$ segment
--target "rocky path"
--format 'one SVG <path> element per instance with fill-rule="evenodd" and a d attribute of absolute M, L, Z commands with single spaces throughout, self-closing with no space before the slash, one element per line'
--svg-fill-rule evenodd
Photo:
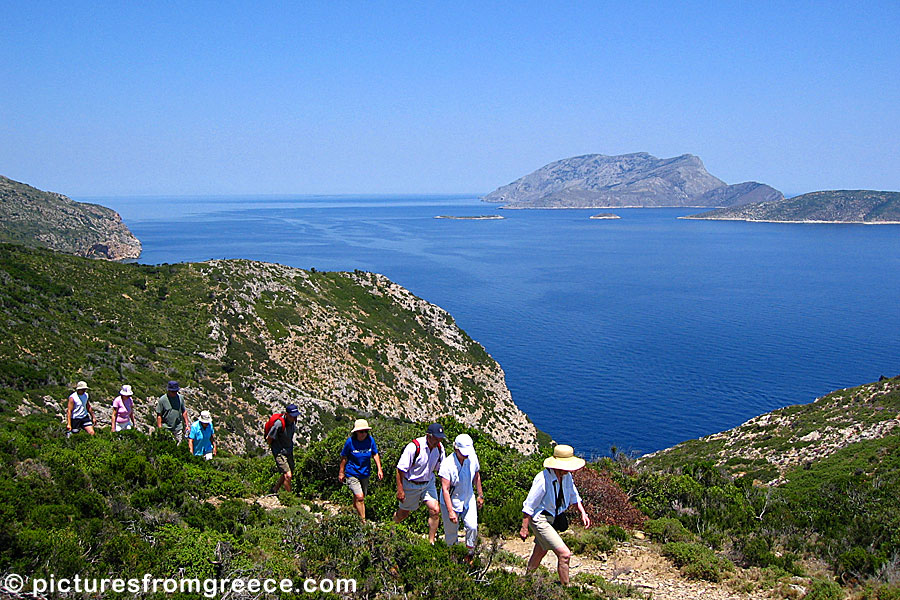
<path fill-rule="evenodd" d="M 771 596 L 760 591 L 749 594 L 737 592 L 722 584 L 687 579 L 646 540 L 633 539 L 619 545 L 603 561 L 576 555 L 571 558 L 570 573 L 572 578 L 584 572 L 601 576 L 611 583 L 629 585 L 653 600 L 692 600 L 701 598 L 705 600 L 770 600 Z M 533 548 L 533 538 L 524 542 L 517 538 L 503 541 L 504 549 L 527 560 Z M 553 573 L 556 569 L 556 556 L 549 552 L 541 564 Z M 519 567 L 516 572 L 524 572 L 524 567 Z"/>

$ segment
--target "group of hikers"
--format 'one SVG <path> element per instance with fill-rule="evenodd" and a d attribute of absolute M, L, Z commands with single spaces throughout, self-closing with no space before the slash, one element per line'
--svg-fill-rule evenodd
<path fill-rule="evenodd" d="M 428 541 L 434 544 L 439 524 L 443 523 L 445 544 L 458 544 L 461 530 L 468 551 L 466 560 L 471 561 L 477 541 L 478 512 L 485 505 L 480 466 L 471 435 L 461 433 L 453 440 L 452 453 L 446 455 L 443 444 L 446 436 L 440 423 L 431 423 L 424 435 L 409 442 L 403 449 L 395 470 L 397 507 L 392 520 L 399 524 L 424 503 L 428 511 Z M 536 541 L 526 569 L 535 570 L 549 550 L 556 554 L 559 579 L 562 584 L 568 585 L 570 552 L 559 533 L 568 528 L 566 510 L 573 505 L 577 507 L 584 527 L 590 527 L 591 523 L 571 474 L 586 465 L 584 459 L 576 457 L 571 446 L 556 445 L 552 455 L 543 461 L 544 469 L 535 476 L 522 508 L 523 517 L 519 535 L 524 542 L 532 532 Z M 379 482 L 384 476 L 378 446 L 365 419 L 357 419 L 340 453 L 338 481 L 348 487 L 353 497 L 353 506 L 361 520 L 366 521 L 365 502 L 374 461 Z M 211 414 L 203 410 L 197 422 L 191 424 L 177 381 L 169 381 L 164 395 L 159 397 L 156 408 L 157 429 L 168 429 L 179 443 L 187 438 L 191 454 L 211 459 L 217 451 Z M 264 437 L 272 452 L 279 476 L 271 491 L 290 491 L 295 467 L 293 453 L 296 422 L 301 413 L 296 404 L 288 404 L 283 412 L 272 415 L 264 427 Z M 94 435 L 94 413 L 89 401 L 87 384 L 80 380 L 68 401 L 66 420 L 68 434 L 82 430 Z M 124 384 L 112 404 L 111 431 L 123 431 L 134 428 L 132 389 Z"/>
<path fill-rule="evenodd" d="M 190 423 L 186 407 L 177 381 L 168 381 L 166 388 L 166 393 L 158 398 L 156 408 L 156 421 L 158 429 L 169 429 L 178 444 L 187 438 L 191 453 L 209 460 L 218 453 L 211 413 L 207 410 L 201 411 L 199 418 L 195 423 Z M 75 385 L 75 390 L 68 398 L 65 412 L 67 436 L 83 431 L 91 435 L 95 434 L 94 422 L 96 418 L 90 401 L 87 382 L 80 381 Z M 133 390 L 130 385 L 126 384 L 121 387 L 118 396 L 112 401 L 112 414 L 110 420 L 110 428 L 112 432 L 135 429 Z"/>

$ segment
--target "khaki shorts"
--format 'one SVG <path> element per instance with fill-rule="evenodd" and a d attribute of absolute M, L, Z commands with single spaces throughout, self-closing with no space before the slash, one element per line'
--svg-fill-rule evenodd
<path fill-rule="evenodd" d="M 417 509 L 422 502 L 432 501 L 437 502 L 438 500 L 434 478 L 432 478 L 428 483 L 418 484 L 405 479 L 403 481 L 403 487 L 405 495 L 404 501 L 399 504 L 400 510 L 411 512 Z"/>
<path fill-rule="evenodd" d="M 535 536 L 535 541 L 544 551 L 554 551 L 563 549 L 567 547 L 557 531 L 553 527 L 548 520 L 547 516 L 543 513 L 539 513 L 532 518 L 530 527 Z"/>
<path fill-rule="evenodd" d="M 359 477 L 350 476 L 345 478 L 345 483 L 354 495 L 355 496 L 366 496 L 368 493 L 369 478 L 367 476 L 363 478 Z"/>
<path fill-rule="evenodd" d="M 276 465 L 278 469 L 282 474 L 293 473 L 295 466 L 293 454 L 276 454 L 275 459 Z"/>

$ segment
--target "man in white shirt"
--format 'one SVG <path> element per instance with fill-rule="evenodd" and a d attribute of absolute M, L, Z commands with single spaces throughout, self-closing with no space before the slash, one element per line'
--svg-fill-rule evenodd
<path fill-rule="evenodd" d="M 470 551 L 466 559 L 471 560 L 477 538 L 477 512 L 484 502 L 479 463 L 471 436 L 461 433 L 454 441 L 454 453 L 443 461 L 438 474 L 441 481 L 441 512 L 445 535 L 445 544 L 450 545 L 457 544 L 460 520 L 464 524 L 466 545 Z"/>
<path fill-rule="evenodd" d="M 393 517 L 394 523 L 400 523 L 424 501 L 428 509 L 429 543 L 434 543 L 439 521 L 440 510 L 435 483 L 435 473 L 439 468 L 444 458 L 444 451 L 440 441 L 446 437 L 441 424 L 433 423 L 428 427 L 426 435 L 416 439 L 405 447 L 398 462 L 396 473 L 397 496 L 399 506 Z"/>

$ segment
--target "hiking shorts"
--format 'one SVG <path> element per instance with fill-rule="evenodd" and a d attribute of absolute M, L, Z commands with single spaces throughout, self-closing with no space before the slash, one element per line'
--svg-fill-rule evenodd
<path fill-rule="evenodd" d="M 115 431 L 117 432 L 134 429 L 134 427 L 131 421 L 127 421 L 123 423 L 115 423 Z"/>
<path fill-rule="evenodd" d="M 87 427 L 92 427 L 93 425 L 92 421 L 89 415 L 84 417 L 77 418 L 73 417 L 71 420 L 72 431 L 83 430 Z"/>
<path fill-rule="evenodd" d="M 349 476 L 345 478 L 345 483 L 354 495 L 355 496 L 361 496 L 365 497 L 368 493 L 369 477 L 361 477 Z"/>
<path fill-rule="evenodd" d="M 415 483 L 408 480 L 404 479 L 403 486 L 405 497 L 404 501 L 399 503 L 400 510 L 412 512 L 417 509 L 422 502 L 432 501 L 436 502 L 439 501 L 433 476 L 427 483 Z"/>
<path fill-rule="evenodd" d="M 293 473 L 295 466 L 293 454 L 277 454 L 275 457 L 276 466 L 281 474 Z"/>
<path fill-rule="evenodd" d="M 559 534 L 548 520 L 546 515 L 541 512 L 532 517 L 531 525 L 530 527 L 535 537 L 535 542 L 545 551 L 555 551 L 563 549 L 567 547 Z"/>

